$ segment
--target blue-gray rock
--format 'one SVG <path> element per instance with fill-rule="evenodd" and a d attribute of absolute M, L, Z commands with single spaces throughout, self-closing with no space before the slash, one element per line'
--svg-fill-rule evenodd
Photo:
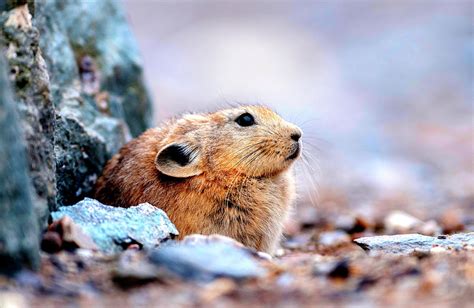
<path fill-rule="evenodd" d="M 80 81 L 82 94 L 93 96 L 102 92 L 107 95 L 105 100 L 106 106 L 101 111 L 120 119 L 124 118 L 130 129 L 131 135 L 136 136 L 149 127 L 151 118 L 151 103 L 143 83 L 141 61 L 136 42 L 126 20 L 124 11 L 119 0 L 86 1 L 37 0 L 35 4 L 35 17 L 34 22 L 41 34 L 40 44 L 50 69 L 54 100 L 61 106 L 64 99 L 65 88 L 70 88 L 72 83 Z M 56 60 L 60 56 L 61 61 Z"/>
<path fill-rule="evenodd" d="M 30 11 L 34 11 L 34 1 L 36 0 L 3 0 L 1 1 L 0 2 L 0 12 L 7 11 L 12 9 L 21 5 L 27 4 L 29 6 L 30 10 Z"/>
<path fill-rule="evenodd" d="M 151 116 L 151 104 L 142 79 L 142 65 L 136 42 L 126 20 L 124 11 L 119 1 L 112 0 L 90 1 L 72 1 L 51 0 L 47 1 L 36 1 L 35 10 L 35 17 L 41 25 L 40 31 L 49 34 L 41 45 L 48 57 L 58 56 L 58 45 L 63 43 L 62 39 L 55 34 L 55 27 L 67 37 L 70 52 L 75 56 L 70 64 L 73 68 L 78 67 L 84 90 L 84 83 L 91 83 L 90 79 L 94 64 L 88 62 L 86 57 L 94 63 L 97 68 L 99 87 L 96 92 L 105 91 L 108 95 L 108 112 L 118 119 L 124 117 L 132 135 L 136 136 L 149 127 Z M 45 16 L 56 26 L 42 24 L 40 15 Z M 83 60 L 77 67 L 76 63 L 77 59 Z M 93 89 L 89 89 L 85 92 L 94 94 Z M 69 75 L 69 80 L 74 80 L 73 76 Z M 60 79 L 60 75 L 55 79 Z M 48 48 L 53 46 L 57 48 Z"/>
<path fill-rule="evenodd" d="M 0 54 L 0 272 L 12 273 L 25 266 L 35 269 L 39 266 L 39 230 L 33 204 L 34 200 L 33 191 L 29 177 L 25 143 L 14 101 L 6 71 L 10 71 L 4 59 L 3 54 Z"/>
<path fill-rule="evenodd" d="M 30 0 L 10 0 L 0 5 L 0 10 L 5 10 L 0 21 L 0 39 L 4 44 L 4 52 L 9 59 L 11 78 L 14 82 L 14 90 L 19 98 L 18 106 L 27 141 L 30 172 L 39 200 L 37 210 L 40 222 L 44 224 L 44 218 L 59 205 L 68 205 L 76 203 L 92 192 L 95 183 L 108 159 L 130 138 L 139 134 L 149 127 L 151 115 L 151 104 L 142 79 L 141 63 L 136 45 L 125 18 L 124 12 L 119 2 L 114 0 L 92 1 Z"/>
<path fill-rule="evenodd" d="M 2 75 L 0 82 L 2 104 L 0 108 L 1 127 L 0 158 L 0 183 L 2 188 L 0 194 L 0 267 L 10 264 L 28 264 L 34 268 L 38 263 L 39 225 L 44 228 L 49 212 L 56 210 L 58 205 L 74 204 L 90 193 L 107 160 L 131 137 L 139 134 L 149 126 L 152 112 L 148 95 L 143 83 L 141 65 L 136 46 L 125 19 L 123 10 L 117 1 L 6 0 L 0 2 L 0 49 L 7 59 L 7 63 L 1 63 L 1 73 L 9 72 L 15 104 L 11 103 L 13 94 L 8 92 L 8 78 Z"/>
<path fill-rule="evenodd" d="M 72 206 L 66 206 L 60 207 L 58 211 L 51 213 L 53 220 L 58 220 L 64 216 L 68 216 L 88 234 L 101 250 L 107 253 L 113 253 L 122 251 L 124 246 L 131 242 L 137 242 L 145 248 L 150 249 L 157 246 L 162 242 L 173 238 L 178 235 L 178 231 L 169 219 L 165 212 L 147 203 L 142 204 L 128 208 L 113 207 L 105 205 L 94 199 L 86 198 L 84 200 Z"/>
<path fill-rule="evenodd" d="M 226 277 L 238 280 L 261 277 L 267 271 L 260 267 L 251 251 L 243 246 L 237 245 L 232 241 L 222 240 L 212 240 L 186 241 L 178 243 L 171 243 L 154 250 L 150 254 L 149 258 L 152 263 L 159 267 L 163 267 L 184 279 L 208 281 L 221 277 Z"/>
<path fill-rule="evenodd" d="M 114 0 L 88 1 L 36 0 L 34 4 L 35 9 L 33 23 L 40 33 L 39 44 L 48 67 L 52 100 L 56 111 L 55 145 L 57 193 L 57 204 L 62 205 L 71 205 L 81 200 L 92 192 L 95 183 L 108 159 L 132 136 L 136 136 L 149 127 L 151 114 L 151 104 L 143 82 L 141 64 L 136 45 L 125 18 L 123 10 L 119 2 Z"/>
<path fill-rule="evenodd" d="M 442 249 L 451 250 L 465 249 L 467 248 L 474 249 L 474 232 L 469 233 L 461 233 L 448 236 L 442 236 L 434 237 L 417 234 L 389 235 L 359 238 L 353 241 L 366 251 L 399 254 L 409 254 L 415 252 L 430 252 L 434 248 L 438 247 Z"/>
<path fill-rule="evenodd" d="M 39 219 L 40 224 L 44 226 L 49 213 L 48 209 L 55 209 L 55 169 L 53 143 L 53 135 L 55 116 L 55 111 L 53 107 L 49 90 L 49 77 L 45 62 L 39 48 L 39 31 L 33 27 L 30 15 L 26 6 L 21 6 L 0 15 L 0 40 L 10 68 L 10 79 L 16 94 L 16 105 L 19 112 L 23 133 L 26 140 L 28 164 L 31 178 L 36 194 L 35 210 Z"/>

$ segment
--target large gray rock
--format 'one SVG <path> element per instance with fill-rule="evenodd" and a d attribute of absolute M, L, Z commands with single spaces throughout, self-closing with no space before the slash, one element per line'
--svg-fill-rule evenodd
<path fill-rule="evenodd" d="M 29 162 L 31 174 L 39 200 L 37 210 L 41 223 L 45 222 L 44 217 L 58 206 L 74 204 L 90 194 L 96 181 L 108 159 L 128 140 L 144 131 L 150 125 L 151 105 L 142 80 L 142 71 L 136 44 L 126 22 L 123 10 L 117 1 L 109 0 L 96 1 L 26 0 L 10 0 L 0 6 L 5 11 L 0 19 L 1 39 L 5 45 L 4 52 L 8 55 L 15 92 L 20 99 L 18 105 L 28 145 Z M 33 20 L 29 13 L 34 13 Z"/>
<path fill-rule="evenodd" d="M 39 230 L 33 204 L 34 200 L 28 170 L 25 145 L 20 127 L 21 123 L 18 116 L 10 88 L 10 84 L 6 73 L 9 69 L 2 55 L 0 55 L 0 272 L 12 272 L 25 265 L 36 269 L 39 264 L 39 253 L 38 249 L 39 235 Z"/>
<path fill-rule="evenodd" d="M 81 200 L 91 192 L 94 184 L 107 160 L 130 138 L 129 130 L 134 137 L 150 126 L 150 102 L 142 80 L 142 73 L 137 48 L 126 22 L 120 3 L 112 0 L 94 1 L 70 1 L 52 0 L 48 1 L 36 0 L 34 24 L 39 30 L 40 34 L 39 43 L 50 72 L 52 97 L 57 113 L 55 140 L 57 194 L 58 205 L 69 205 Z"/>
<path fill-rule="evenodd" d="M 20 6 L 0 16 L 0 44 L 3 45 L 10 69 L 10 79 L 16 93 L 16 105 L 20 114 L 22 129 L 27 143 L 27 152 L 30 174 L 37 196 L 36 211 L 41 223 L 45 223 L 49 213 L 48 208 L 55 208 L 55 169 L 53 143 L 53 133 L 55 117 L 55 111 L 52 104 L 49 89 L 49 75 L 38 44 L 39 31 L 32 26 L 31 17 L 26 6 Z"/>
<path fill-rule="evenodd" d="M 113 0 L 92 1 L 29 0 L 0 0 L 0 49 L 6 56 L 9 75 L 15 98 L 13 106 L 19 114 L 18 122 L 11 115 L 13 111 L 0 109 L 3 125 L 0 134 L 2 138 L 0 180 L 2 184 L 0 191 L 0 206 L 4 207 L 0 212 L 0 254 L 10 262 L 37 264 L 38 224 L 44 228 L 49 211 L 55 211 L 59 205 L 74 204 L 90 193 L 107 160 L 130 138 L 141 133 L 150 123 L 151 108 L 146 89 L 143 84 L 141 67 L 136 46 L 127 24 L 120 4 Z M 25 138 L 27 174 L 24 167 L 25 158 L 19 144 Z M 2 91 L 6 91 L 8 80 L 3 76 L 1 81 Z M 6 102 L 12 99 L 9 95 L 0 97 Z M 23 130 L 17 130 L 19 122 Z M 34 190 L 29 189 L 32 181 Z M 12 148 L 7 145 L 16 142 Z"/>
<path fill-rule="evenodd" d="M 415 252 L 420 252 L 427 253 L 431 251 L 469 249 L 474 249 L 474 232 L 469 233 L 461 233 L 448 236 L 442 236 L 434 237 L 417 234 L 387 235 L 370 237 L 363 237 L 353 241 L 366 251 L 399 254 L 409 254 Z"/>
<path fill-rule="evenodd" d="M 147 249 L 153 248 L 157 246 L 162 242 L 173 238 L 178 235 L 177 229 L 171 222 L 165 212 L 147 203 L 142 204 L 128 208 L 113 207 L 105 205 L 94 199 L 86 198 L 84 200 L 72 206 L 68 206 L 60 207 L 59 210 L 51 214 L 53 220 L 58 220 L 65 216 L 68 216 L 88 234 L 102 251 L 109 253 L 113 253 L 121 251 L 130 243 L 136 243 Z"/>

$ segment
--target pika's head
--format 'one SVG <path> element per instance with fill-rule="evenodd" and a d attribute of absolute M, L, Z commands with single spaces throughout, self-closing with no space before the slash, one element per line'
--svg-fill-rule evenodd
<path fill-rule="evenodd" d="M 240 174 L 250 177 L 262 177 L 275 175 L 285 170 L 300 156 L 302 132 L 298 127 L 284 120 L 270 109 L 260 106 L 243 106 L 238 108 L 228 109 L 208 114 L 196 114 L 186 115 L 172 123 L 167 134 L 160 144 L 155 161 L 157 169 L 162 173 L 172 177 L 185 178 L 196 176 L 205 173 L 233 173 Z"/>

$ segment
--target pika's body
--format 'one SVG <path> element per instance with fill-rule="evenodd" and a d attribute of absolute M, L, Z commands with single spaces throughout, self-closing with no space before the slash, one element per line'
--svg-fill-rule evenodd
<path fill-rule="evenodd" d="M 194 233 L 226 235 L 258 250 L 273 253 L 282 234 L 282 226 L 288 215 L 295 198 L 294 177 L 291 168 L 293 161 L 299 156 L 301 131 L 298 127 L 285 121 L 271 110 L 261 106 L 245 106 L 206 114 L 191 114 L 169 122 L 161 127 L 150 129 L 124 146 L 107 164 L 96 185 L 95 198 L 107 204 L 126 207 L 146 202 L 164 210 L 179 230 L 181 237 Z"/>

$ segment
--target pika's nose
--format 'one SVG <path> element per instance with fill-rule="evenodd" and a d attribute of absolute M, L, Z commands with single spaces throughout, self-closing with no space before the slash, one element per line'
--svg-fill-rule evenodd
<path fill-rule="evenodd" d="M 290 136 L 292 140 L 296 141 L 300 141 L 299 140 L 301 137 L 302 136 L 300 132 L 296 132 L 298 133 L 294 133 Z"/>

